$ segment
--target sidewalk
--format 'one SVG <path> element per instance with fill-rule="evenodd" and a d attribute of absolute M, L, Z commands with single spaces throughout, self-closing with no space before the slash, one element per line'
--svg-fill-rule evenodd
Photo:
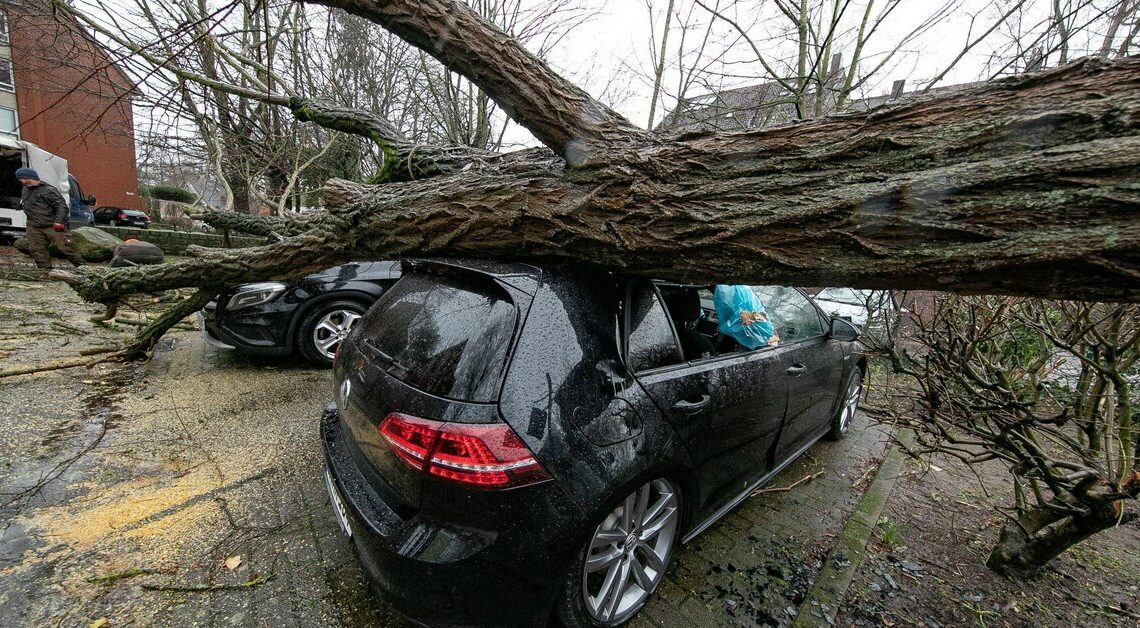
<path fill-rule="evenodd" d="M 891 491 L 902 469 L 905 455 L 899 445 L 892 445 L 855 511 L 848 519 L 838 543 L 829 554 L 821 571 L 816 578 L 801 607 L 793 624 L 793 628 L 807 628 L 826 625 L 835 625 L 835 616 L 845 596 L 855 574 L 865 559 L 868 544 Z M 901 436 L 905 444 L 909 439 L 909 433 Z"/>
<path fill-rule="evenodd" d="M 874 477 L 893 478 L 897 471 L 877 472 L 889 439 L 884 428 L 869 425 L 867 417 L 858 414 L 854 430 L 840 442 L 820 441 L 754 497 L 677 552 L 673 570 L 644 611 L 632 622 L 632 626 L 715 626 L 790 625 L 802 613 L 801 609 L 812 597 L 813 585 L 846 535 L 844 529 L 865 500 L 885 498 L 881 488 L 864 494 Z M 870 526 L 860 530 L 870 534 Z M 859 522 L 870 516 L 861 514 Z"/>

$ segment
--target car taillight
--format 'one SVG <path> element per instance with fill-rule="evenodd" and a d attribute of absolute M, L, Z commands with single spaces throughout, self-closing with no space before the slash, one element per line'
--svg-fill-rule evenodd
<path fill-rule="evenodd" d="M 378 426 L 379 431 L 399 459 L 415 471 L 476 490 L 500 490 L 534 484 L 551 479 L 550 475 L 536 460 L 531 452 L 506 424 L 467 424 L 447 423 L 391 412 Z"/>
<path fill-rule="evenodd" d="M 119 212 L 117 216 L 117 220 L 125 220 L 126 216 L 124 212 Z"/>

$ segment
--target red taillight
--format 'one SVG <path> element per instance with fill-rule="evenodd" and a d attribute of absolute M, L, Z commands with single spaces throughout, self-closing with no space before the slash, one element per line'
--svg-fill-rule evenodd
<path fill-rule="evenodd" d="M 445 423 L 398 413 L 390 413 L 380 424 L 378 429 L 399 459 L 415 471 L 477 490 L 499 490 L 537 483 L 551 478 L 525 445 L 506 424 L 467 424 Z"/>
<path fill-rule="evenodd" d="M 379 427 L 380 434 L 385 438 L 396 455 L 413 469 L 419 471 L 423 470 L 425 462 L 438 434 L 438 430 L 429 425 L 423 425 L 428 421 L 397 413 L 391 413 L 381 423 Z"/>
<path fill-rule="evenodd" d="M 117 220 L 124 220 L 127 218 L 126 217 L 125 213 L 120 211 L 117 216 Z"/>

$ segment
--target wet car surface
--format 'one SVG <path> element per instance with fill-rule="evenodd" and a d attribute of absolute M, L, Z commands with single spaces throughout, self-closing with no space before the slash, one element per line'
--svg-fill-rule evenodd
<path fill-rule="evenodd" d="M 840 438 L 849 430 L 861 388 L 863 361 L 852 325 L 830 320 L 800 291 L 774 286 L 755 286 L 780 334 L 779 345 L 748 352 L 716 338 L 714 314 L 702 305 L 702 286 L 631 280 L 603 273 L 486 263 L 419 262 L 379 301 L 343 344 L 334 371 L 335 404 L 321 421 L 332 509 L 385 600 L 415 619 L 431 624 L 532 624 L 555 614 L 567 625 L 619 625 L 636 615 L 662 581 L 678 545 L 695 538 L 827 433 Z M 713 351 L 692 352 L 697 344 Z"/>
<path fill-rule="evenodd" d="M 137 366 L 110 364 L 11 378 L 4 383 L 11 410 L 0 423 L 0 459 L 0 491 L 9 496 L 0 517 L 0 560 L 6 571 L 0 579 L 0 615 L 13 625 L 86 625 L 106 617 L 109 625 L 172 626 L 212 625 L 365 627 L 413 625 L 399 618 L 385 597 L 371 591 L 349 541 L 342 536 L 325 492 L 320 440 L 313 416 L 329 396 L 331 373 L 304 364 L 215 349 L 197 332 L 173 330 L 160 343 L 151 362 Z M 632 626 L 695 625 L 705 626 L 786 625 L 794 618 L 814 574 L 860 497 L 853 485 L 880 457 L 885 436 L 861 415 L 848 439 L 820 443 L 772 480 L 771 486 L 796 488 L 756 495 L 674 554 L 674 566 Z M 81 327 L 91 313 L 62 282 L 3 282 L 0 287 L 22 296 L 32 329 L 57 330 L 56 322 Z M 58 334 L 31 335 L 8 359 L 17 363 L 59 357 Z M 68 349 L 130 339 L 136 329 L 127 327 L 73 340 Z M 223 563 L 237 555 L 242 563 L 234 570 Z"/>
<path fill-rule="evenodd" d="M 205 337 L 215 346 L 258 355 L 285 356 L 295 352 L 316 365 L 329 366 L 340 342 L 373 302 L 400 277 L 399 262 L 380 261 L 376 262 L 354 262 L 334 267 L 305 277 L 293 284 L 261 282 L 233 287 L 222 292 L 203 309 L 200 319 Z"/>

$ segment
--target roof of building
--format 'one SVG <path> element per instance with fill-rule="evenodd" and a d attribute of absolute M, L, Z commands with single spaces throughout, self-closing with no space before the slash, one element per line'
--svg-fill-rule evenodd
<path fill-rule="evenodd" d="M 678 100 L 677 106 L 665 116 L 656 128 L 662 131 L 678 133 L 713 131 L 732 131 L 779 126 L 801 120 L 797 113 L 793 94 L 777 80 Z M 975 83 L 939 87 L 921 91 L 903 92 L 903 81 L 895 81 L 894 93 L 848 100 L 837 107 L 838 90 L 831 86 L 825 87 L 823 94 L 824 102 L 818 106 L 823 115 L 855 111 L 866 111 L 900 99 L 922 95 L 943 94 L 976 85 Z M 817 111 L 817 93 L 805 95 L 804 110 L 810 113 Z"/>

